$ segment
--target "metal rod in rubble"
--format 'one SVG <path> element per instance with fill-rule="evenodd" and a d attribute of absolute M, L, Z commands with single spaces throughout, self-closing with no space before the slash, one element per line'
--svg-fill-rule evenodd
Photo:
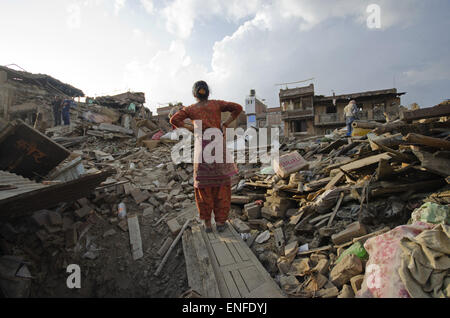
<path fill-rule="evenodd" d="M 157 269 L 154 275 L 157 276 L 159 275 L 167 260 L 172 251 L 177 244 L 190 222 L 190 219 L 187 219 L 182 228 L 176 238 L 171 245 Z"/>

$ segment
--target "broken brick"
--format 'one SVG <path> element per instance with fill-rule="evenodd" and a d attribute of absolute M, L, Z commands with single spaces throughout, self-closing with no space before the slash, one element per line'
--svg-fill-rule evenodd
<path fill-rule="evenodd" d="M 361 260 L 355 255 L 351 254 L 344 256 L 340 262 L 333 268 L 330 274 L 330 279 L 332 283 L 339 287 L 346 283 L 350 281 L 351 278 L 359 274 L 363 271 Z"/>

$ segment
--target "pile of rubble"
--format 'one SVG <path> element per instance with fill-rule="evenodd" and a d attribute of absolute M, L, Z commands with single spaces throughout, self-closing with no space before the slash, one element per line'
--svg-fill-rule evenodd
<path fill-rule="evenodd" d="M 0 208 L 1 212 L 0 247 L 0 289 L 4 296 L 177 297 L 189 288 L 182 248 L 177 242 L 186 222 L 195 212 L 192 165 L 173 162 L 171 156 L 173 141 L 166 137 L 172 127 L 166 122 L 153 119 L 147 112 L 120 107 L 91 104 L 87 102 L 71 110 L 72 125 L 45 129 L 45 136 L 20 121 L 0 124 Z M 449 121 L 449 104 L 443 104 L 430 109 L 405 112 L 403 119 L 384 124 L 357 121 L 354 126 L 361 136 L 346 138 L 344 129 L 330 135 L 299 140 L 290 137 L 280 141 L 280 158 L 271 166 L 256 164 L 242 164 L 233 183 L 231 223 L 287 295 L 293 297 L 330 297 L 379 296 L 370 283 L 371 273 L 368 268 L 376 262 L 373 242 L 393 233 L 411 232 L 410 239 L 437 227 L 433 224 L 441 222 L 444 233 L 449 221 Z M 68 264 L 78 264 L 82 269 L 82 288 L 74 290 L 66 288 L 67 268 Z M 441 268 L 435 268 L 444 283 L 438 289 L 449 284 Z M 402 277 L 401 282 L 408 288 L 404 295 L 412 295 L 411 288 Z M 397 272 L 400 261 L 390 270 Z M 400 249 L 400 243 L 390 248 Z M 400 235 L 396 243 L 405 237 Z"/>
<path fill-rule="evenodd" d="M 77 107 L 71 110 L 71 126 L 59 126 L 47 129 L 45 136 L 19 120 L 0 125 L 2 138 L 0 145 L 2 175 L 0 201 L 2 220 L 0 235 L 0 289 L 4 296 L 13 297 L 31 296 L 138 297 L 177 297 L 188 288 L 181 247 L 176 248 L 159 278 L 153 274 L 178 230 L 172 220 L 194 206 L 192 165 L 173 165 L 171 157 L 172 141 L 157 138 L 171 128 L 169 124 L 146 118 L 142 113 L 90 104 L 78 103 Z M 82 289 L 71 290 L 66 287 L 66 269 L 69 264 L 78 264 L 82 270 Z M 5 157 L 6 149 L 13 150 Z"/>
<path fill-rule="evenodd" d="M 359 137 L 345 138 L 346 128 L 321 138 L 315 137 L 300 141 L 290 138 L 281 143 L 280 161 L 273 167 L 263 167 L 247 171 L 240 175 L 245 176 L 245 187 L 232 198 L 235 217 L 231 222 L 282 288 L 290 297 L 399 297 L 418 296 L 413 290 L 397 287 L 407 285 L 414 279 L 395 277 L 401 262 L 387 269 L 391 277 L 373 271 L 374 265 L 381 266 L 394 254 L 401 258 L 400 240 L 420 234 L 425 228 L 414 228 L 413 234 L 402 234 L 394 239 L 396 233 L 417 225 L 413 221 L 423 221 L 428 231 L 439 222 L 447 232 L 447 241 L 440 256 L 449 258 L 449 242 L 450 204 L 449 133 L 450 123 L 448 119 L 450 105 L 446 103 L 425 110 L 408 111 L 403 114 L 403 120 L 382 124 L 375 122 L 355 122 L 353 127 L 366 129 Z M 449 297 L 448 263 L 440 271 L 440 284 L 437 289 L 443 292 L 434 297 Z M 389 294 L 382 289 L 388 284 L 385 280 L 400 282 Z M 376 254 L 377 244 L 389 249 L 389 253 L 381 251 Z M 412 215 L 419 215 L 415 220 L 410 220 Z M 383 254 L 385 259 L 375 259 Z M 384 287 L 373 284 L 374 280 Z M 367 270 L 368 263 L 372 271 Z"/>

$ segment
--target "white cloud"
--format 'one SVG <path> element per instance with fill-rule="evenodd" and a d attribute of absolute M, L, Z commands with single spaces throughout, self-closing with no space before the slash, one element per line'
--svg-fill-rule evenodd
<path fill-rule="evenodd" d="M 236 22 L 244 18 L 255 16 L 259 13 L 269 11 L 280 18 L 282 23 L 286 20 L 296 20 L 301 31 L 308 30 L 330 18 L 349 18 L 361 25 L 365 24 L 369 15 L 366 11 L 367 6 L 373 2 L 369 0 L 337 0 L 333 1 L 327 0 L 280 0 L 276 1 L 258 0 L 250 0 L 246 1 L 238 0 L 210 0 L 206 2 L 199 0 L 173 0 L 162 11 L 166 21 L 166 27 L 169 32 L 183 39 L 189 38 L 197 20 L 207 17 L 215 16 Z M 398 0 L 400 1 L 378 0 L 381 10 L 382 29 L 386 29 L 396 24 L 407 25 L 413 22 L 424 4 L 414 1 Z"/>
<path fill-rule="evenodd" d="M 243 23 L 231 34 L 216 42 L 213 47 L 210 70 L 194 61 L 180 40 L 172 42 L 169 48 L 157 51 L 148 63 L 133 61 L 128 65 L 125 80 L 132 87 L 141 87 L 148 90 L 148 101 L 161 103 L 178 100 L 188 103 L 194 102 L 189 88 L 196 81 L 202 79 L 207 80 L 211 87 L 212 97 L 232 100 L 241 103 L 250 89 L 255 87 L 261 96 L 269 101 L 270 106 L 278 107 L 276 82 L 293 81 L 317 76 L 321 84 L 317 88 L 327 91 L 335 88 L 344 90 L 348 87 L 359 89 L 385 88 L 385 83 L 372 80 L 377 69 L 372 69 L 359 76 L 368 79 L 356 84 L 351 76 L 344 76 L 348 66 L 357 62 L 366 67 L 369 57 L 357 59 L 357 50 L 346 51 L 341 46 L 359 46 L 349 35 L 336 32 L 337 36 L 344 39 L 328 38 L 328 34 L 312 35 L 317 26 L 329 19 L 348 19 L 347 27 L 354 25 L 365 30 L 367 17 L 366 8 L 370 1 L 350 0 L 333 2 L 321 0 L 314 1 L 292 0 L 282 0 L 271 3 L 260 0 L 246 2 L 213 0 L 206 3 L 195 0 L 176 0 L 171 2 L 162 10 L 168 31 L 174 34 L 181 40 L 187 39 L 194 28 L 197 20 L 220 14 L 234 21 L 250 16 L 252 17 Z M 384 22 L 390 26 L 403 23 L 410 11 L 397 10 L 406 6 L 399 4 L 393 5 L 380 0 L 382 11 L 386 11 Z M 324 75 L 330 72 L 339 74 L 344 78 L 330 78 Z M 336 64 L 330 56 L 344 56 L 341 63 Z"/>
<path fill-rule="evenodd" d="M 221 0 L 211 0 L 207 1 L 197 0 L 174 0 L 162 10 L 164 16 L 166 20 L 166 27 L 169 32 L 176 35 L 184 40 L 189 37 L 194 27 L 196 20 L 200 19 L 209 18 L 213 16 L 221 17 L 235 22 L 240 19 L 247 17 L 256 13 L 264 2 L 263 0 L 250 0 L 246 1 L 238 0 L 229 0 L 225 1 Z"/>
<path fill-rule="evenodd" d="M 141 3 L 144 8 L 148 14 L 153 14 L 155 10 L 154 3 L 153 5 L 153 0 L 140 0 Z"/>
<path fill-rule="evenodd" d="M 114 11 L 115 15 L 118 15 L 121 9 L 125 6 L 126 2 L 126 0 L 115 0 L 114 7 Z"/>
<path fill-rule="evenodd" d="M 142 63 L 135 60 L 127 64 L 125 74 L 124 81 L 125 85 L 132 87 L 137 90 L 141 90 L 146 92 L 147 104 L 154 106 L 158 103 L 163 103 L 181 101 L 185 103 L 189 103 L 193 101 L 191 94 L 191 85 L 197 80 L 201 78 L 205 79 L 208 77 L 207 70 L 204 66 L 192 63 L 191 57 L 187 55 L 184 45 L 178 41 L 173 41 L 168 49 L 160 50 L 153 56 L 148 63 Z"/>
<path fill-rule="evenodd" d="M 143 31 L 141 29 L 137 28 L 135 28 L 135 30 L 134 28 L 132 32 L 133 34 L 133 38 L 138 39 L 142 38 L 143 34 Z"/>
<path fill-rule="evenodd" d="M 197 2 L 194 0 L 175 0 L 174 2 L 163 9 L 163 14 L 166 19 L 166 27 L 168 31 L 179 36 L 179 37 L 184 39 L 189 37 L 191 33 L 194 26 L 195 12 L 195 6 Z"/>
<path fill-rule="evenodd" d="M 68 15 L 67 22 L 67 26 L 71 29 L 77 29 L 81 27 L 81 9 L 80 5 L 74 3 L 74 4 L 69 5 L 67 8 Z"/>

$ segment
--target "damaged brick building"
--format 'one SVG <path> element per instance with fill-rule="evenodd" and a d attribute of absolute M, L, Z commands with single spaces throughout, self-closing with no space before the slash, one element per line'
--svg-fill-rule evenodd
<path fill-rule="evenodd" d="M 358 119 L 363 120 L 369 120 L 381 122 L 386 122 L 386 116 L 389 118 L 396 118 L 399 112 L 399 108 L 401 104 L 400 96 L 406 94 L 402 92 L 398 92 L 395 88 L 329 96 L 314 95 L 314 84 L 308 86 L 288 89 L 281 89 L 279 95 L 280 103 L 282 110 L 282 118 L 285 124 L 284 132 L 285 136 L 294 135 L 313 135 L 328 134 L 337 128 L 345 127 L 344 108 L 350 100 L 355 100 L 358 108 Z"/>
<path fill-rule="evenodd" d="M 50 76 L 43 74 L 34 74 L 22 71 L 18 71 L 8 67 L 0 66 L 0 116 L 6 120 L 20 119 L 24 121 L 28 124 L 33 125 L 36 118 L 37 113 L 41 111 L 43 118 L 43 122 L 46 122 L 50 126 L 53 121 L 51 103 L 55 95 L 66 97 L 84 97 L 83 91 L 72 86 L 64 83 Z"/>

